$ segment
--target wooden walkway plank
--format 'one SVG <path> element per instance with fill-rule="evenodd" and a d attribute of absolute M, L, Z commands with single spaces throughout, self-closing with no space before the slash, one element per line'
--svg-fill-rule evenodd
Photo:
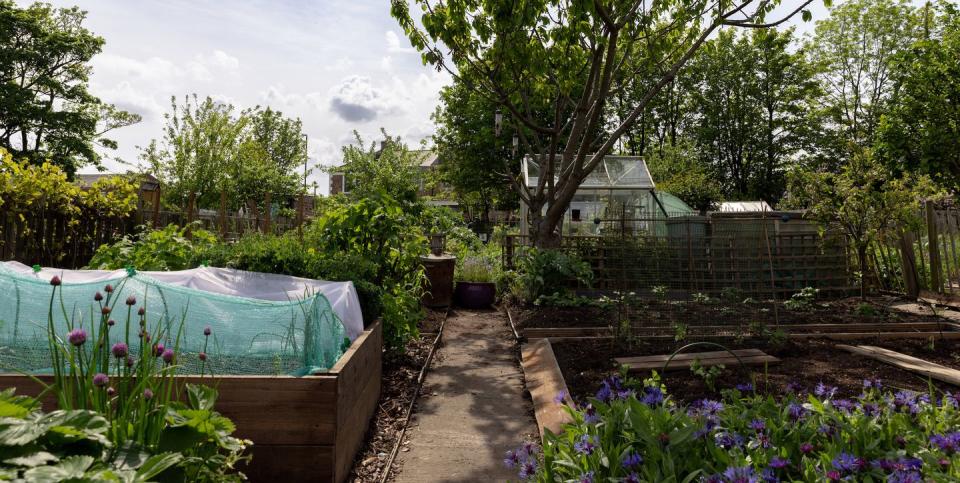
<path fill-rule="evenodd" d="M 853 346 L 840 344 L 836 347 L 855 354 L 864 356 L 910 371 L 941 381 L 960 386 L 960 370 L 953 369 L 948 367 L 911 356 L 876 346 Z"/>
<path fill-rule="evenodd" d="M 566 384 L 557 362 L 551 343 L 548 339 L 540 339 L 522 346 L 522 367 L 527 387 L 529 391 L 533 402 L 535 415 L 541 438 L 547 429 L 555 434 L 561 432 L 563 424 L 571 423 L 572 419 L 565 409 L 565 404 L 561 404 L 556 401 L 558 394 L 563 394 L 566 405 L 572 403 Z"/>
<path fill-rule="evenodd" d="M 781 361 L 777 358 L 769 355 L 757 349 L 745 349 L 741 350 L 734 350 L 732 354 L 726 351 L 717 351 L 694 353 L 684 353 L 678 354 L 671 360 L 669 365 L 664 369 L 664 365 L 671 355 L 662 355 L 619 358 L 615 359 L 618 364 L 628 367 L 629 372 L 637 372 L 649 370 L 678 370 L 690 368 L 697 360 L 701 366 L 706 367 L 720 365 L 728 366 L 747 365 L 775 364 Z"/>

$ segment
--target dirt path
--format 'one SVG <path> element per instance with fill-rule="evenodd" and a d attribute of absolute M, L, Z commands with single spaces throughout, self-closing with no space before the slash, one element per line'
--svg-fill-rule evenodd
<path fill-rule="evenodd" d="M 506 318 L 499 312 L 456 311 L 447 319 L 442 346 L 426 379 L 421 397 L 417 404 L 417 417 L 407 432 L 409 451 L 400 452 L 402 468 L 397 478 L 398 482 L 480 482 L 516 480 L 517 474 L 503 467 L 504 453 L 535 435 L 537 431 L 529 401 L 523 394 L 524 389 L 522 373 L 516 361 L 515 347 Z"/>

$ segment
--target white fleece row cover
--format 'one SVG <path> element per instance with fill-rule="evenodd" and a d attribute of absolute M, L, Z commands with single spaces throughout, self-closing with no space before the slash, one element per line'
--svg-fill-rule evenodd
<path fill-rule="evenodd" d="M 351 281 L 340 282 L 315 280 L 291 276 L 211 267 L 200 267 L 195 269 L 167 272 L 141 271 L 137 273 L 167 284 L 211 293 L 258 300 L 284 302 L 301 300 L 318 293 L 325 296 L 342 323 L 351 342 L 362 333 L 364 326 L 362 313 L 356 289 Z M 127 276 L 127 270 L 72 270 L 44 267 L 38 273 L 31 267 L 15 261 L 1 262 L 8 270 L 24 275 L 30 275 L 47 282 L 55 275 L 60 277 L 65 284 L 106 282 Z"/>

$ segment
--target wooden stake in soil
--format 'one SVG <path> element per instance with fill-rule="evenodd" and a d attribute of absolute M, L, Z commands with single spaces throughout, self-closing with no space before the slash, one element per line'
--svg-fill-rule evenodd
<path fill-rule="evenodd" d="M 852 353 L 870 358 L 941 381 L 960 386 L 960 371 L 904 354 L 879 347 L 871 346 L 852 346 L 840 344 L 836 347 Z"/>

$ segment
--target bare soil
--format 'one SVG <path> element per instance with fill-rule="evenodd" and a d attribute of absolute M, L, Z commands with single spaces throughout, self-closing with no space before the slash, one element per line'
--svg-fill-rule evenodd
<path fill-rule="evenodd" d="M 712 391 L 702 378 L 685 369 L 669 371 L 662 376 L 670 394 L 679 401 L 687 403 L 706 397 L 718 397 L 720 390 L 732 388 L 740 383 L 753 382 L 759 392 L 775 395 L 783 394 L 791 381 L 811 390 L 820 382 L 840 388 L 839 397 L 852 397 L 860 393 L 865 378 L 880 378 L 887 387 L 923 391 L 927 390 L 931 382 L 920 376 L 871 359 L 853 355 L 835 347 L 836 342 L 825 340 L 804 340 L 773 347 L 763 341 L 730 342 L 723 345 L 731 349 L 758 348 L 781 359 L 780 363 L 767 366 L 739 367 L 725 367 Z M 669 354 L 685 343 L 666 342 L 614 345 L 608 340 L 557 341 L 553 347 L 568 387 L 574 397 L 581 399 L 595 394 L 603 379 L 617 372 L 614 357 Z M 862 340 L 848 343 L 878 345 L 953 367 L 958 367 L 957 358 L 960 353 L 960 347 L 947 341 L 938 341 L 931 353 L 923 341 L 903 340 L 892 341 Z M 948 384 L 932 382 L 938 390 L 957 390 Z M 689 352 L 717 350 L 716 348 L 691 348 Z M 634 373 L 635 378 L 649 377 L 650 373 Z"/>

